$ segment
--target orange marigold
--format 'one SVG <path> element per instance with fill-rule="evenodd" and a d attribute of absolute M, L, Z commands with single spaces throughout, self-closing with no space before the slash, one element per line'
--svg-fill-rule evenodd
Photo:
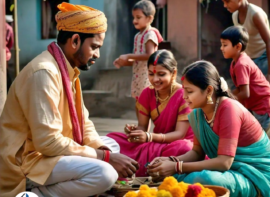
<path fill-rule="evenodd" d="M 205 188 L 202 184 L 198 183 L 195 183 L 195 185 L 197 185 L 201 187 L 202 189 L 202 190 L 198 196 L 199 197 L 216 197 L 216 195 L 214 191 L 208 188 Z"/>
<path fill-rule="evenodd" d="M 216 197 L 216 195 L 214 191 L 210 189 L 206 188 L 204 188 L 198 196 L 199 197 Z"/>
<path fill-rule="evenodd" d="M 149 190 L 150 189 L 148 185 L 141 185 L 139 189 L 141 190 L 139 191 L 145 190 Z"/>
<path fill-rule="evenodd" d="M 179 186 L 182 190 L 185 196 L 186 192 L 187 194 L 188 186 L 191 185 L 183 182 L 183 181 L 179 183 L 178 184 L 178 188 Z"/>
<path fill-rule="evenodd" d="M 185 194 L 182 188 L 178 186 L 179 187 L 176 187 L 172 188 L 171 193 L 173 197 L 185 197 Z"/>
<path fill-rule="evenodd" d="M 159 190 L 163 190 L 170 191 L 173 189 L 171 188 L 177 187 L 178 183 L 176 179 L 174 177 L 170 176 L 171 177 L 166 177 L 162 183 L 158 188 Z"/>
<path fill-rule="evenodd" d="M 137 193 L 133 191 L 129 191 L 125 196 L 126 197 L 137 197 Z"/>

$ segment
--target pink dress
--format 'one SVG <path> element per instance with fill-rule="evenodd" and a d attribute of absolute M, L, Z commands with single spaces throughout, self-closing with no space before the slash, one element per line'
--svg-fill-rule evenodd
<path fill-rule="evenodd" d="M 135 61 L 133 64 L 133 73 L 131 89 L 131 96 L 137 100 L 144 89 L 150 85 L 150 83 L 148 79 L 148 74 L 147 61 Z M 146 52 L 146 43 L 151 40 L 152 42 L 156 44 L 155 52 L 158 48 L 158 43 L 159 45 L 161 35 L 159 34 L 158 30 L 155 29 L 151 27 L 150 27 L 146 29 L 141 33 L 140 32 L 135 35 L 134 42 L 134 54 L 145 54 Z"/>
<path fill-rule="evenodd" d="M 137 107 L 140 113 L 151 118 L 155 126 L 154 133 L 164 133 L 164 134 L 175 131 L 175 128 L 178 121 L 188 121 L 188 115 L 192 110 L 188 107 L 183 98 L 183 89 L 175 90 L 170 99 L 158 105 L 159 113 L 158 113 L 156 103 L 155 90 L 147 88 L 143 90 L 143 91 L 137 103 Z M 141 176 L 147 176 L 147 169 L 145 168 L 145 164 L 152 161 L 154 158 L 162 156 L 176 156 L 184 154 L 193 148 L 193 132 L 190 126 L 184 139 L 179 140 L 169 143 L 165 143 L 149 142 L 140 144 L 136 143 L 128 142 L 126 134 L 117 132 L 113 132 L 107 135 L 107 136 L 112 138 L 116 140 L 120 146 L 120 153 L 128 156 L 137 161 L 141 165 L 135 176 L 143 177 Z"/>

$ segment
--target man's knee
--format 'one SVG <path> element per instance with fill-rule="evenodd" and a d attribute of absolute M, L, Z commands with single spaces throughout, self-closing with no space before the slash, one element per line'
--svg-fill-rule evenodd
<path fill-rule="evenodd" d="M 100 164 L 100 178 L 99 182 L 104 191 L 105 191 L 111 188 L 117 180 L 118 178 L 118 173 L 116 171 L 110 164 L 103 162 L 101 166 Z"/>

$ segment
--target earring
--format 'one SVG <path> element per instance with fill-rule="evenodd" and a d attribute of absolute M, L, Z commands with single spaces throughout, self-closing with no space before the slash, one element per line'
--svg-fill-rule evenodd
<path fill-rule="evenodd" d="M 149 89 L 154 89 L 154 85 L 153 87 L 152 83 L 149 87 Z"/>
<path fill-rule="evenodd" d="M 211 95 L 208 95 L 207 98 L 207 104 L 214 104 L 213 100 L 212 99 Z"/>

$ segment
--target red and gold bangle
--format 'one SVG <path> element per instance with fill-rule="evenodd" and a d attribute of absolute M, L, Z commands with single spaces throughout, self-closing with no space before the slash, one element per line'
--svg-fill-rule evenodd
<path fill-rule="evenodd" d="M 104 161 L 108 163 L 109 163 L 110 157 L 110 151 L 106 150 L 104 150 Z"/>
<path fill-rule="evenodd" d="M 176 162 L 175 169 L 176 173 L 180 174 L 179 173 L 179 162 Z"/>
<path fill-rule="evenodd" d="M 182 170 L 183 161 L 178 161 L 177 163 L 176 161 L 175 170 L 178 174 L 182 174 L 183 171 Z"/>
<path fill-rule="evenodd" d="M 174 157 L 172 156 L 170 156 L 169 159 L 174 162 L 175 162 Z"/>
<path fill-rule="evenodd" d="M 180 160 L 176 157 L 172 156 L 168 157 L 170 158 L 170 160 L 174 162 L 178 162 Z"/>

